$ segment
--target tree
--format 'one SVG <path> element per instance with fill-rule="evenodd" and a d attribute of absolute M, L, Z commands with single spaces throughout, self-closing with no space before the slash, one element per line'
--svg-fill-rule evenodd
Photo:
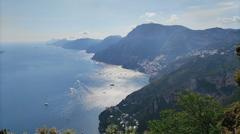
<path fill-rule="evenodd" d="M 221 129 L 219 128 L 218 123 L 221 119 L 223 112 L 221 105 L 211 97 L 207 96 L 204 96 L 197 93 L 189 92 L 184 92 L 184 93 L 180 95 L 178 100 L 177 103 L 181 111 L 177 112 L 172 110 L 167 110 L 160 113 L 160 120 L 150 121 L 149 125 L 150 133 L 155 134 L 173 134 L 177 133 L 186 134 L 192 133 L 191 134 L 216 134 L 220 133 Z"/>
<path fill-rule="evenodd" d="M 225 132 L 228 131 L 229 131 L 233 134 L 240 133 L 240 102 L 238 101 L 234 103 L 233 103 L 230 107 L 226 109 L 224 113 L 224 117 L 222 123 L 222 127 L 223 127 Z M 240 70 L 237 70 L 235 74 L 235 80 L 240 87 Z M 237 56 L 240 56 L 240 45 L 239 43 L 237 49 L 236 47 L 236 52 Z M 239 94 L 237 92 L 237 98 L 239 98 Z"/>
<path fill-rule="evenodd" d="M 160 120 L 155 120 L 151 121 L 147 124 L 149 124 L 150 133 L 155 134 L 177 134 L 175 133 L 183 134 L 187 134 L 191 133 L 191 129 L 187 126 L 189 125 L 186 119 L 187 118 L 187 114 L 184 112 L 177 112 L 174 110 L 168 109 L 170 110 L 165 110 L 161 112 L 160 113 Z"/>
<path fill-rule="evenodd" d="M 238 132 L 239 132 L 240 122 L 240 102 L 237 102 L 233 104 L 227 109 L 226 109 L 222 123 L 222 125 L 225 129 L 226 127 L 228 132 L 229 131 L 233 133 L 231 134 L 236 134 L 238 130 Z"/>
<path fill-rule="evenodd" d="M 240 70 L 237 70 L 235 74 L 235 80 L 238 84 L 240 87 Z M 240 42 L 237 46 L 236 51 L 237 56 L 240 56 Z"/>
<path fill-rule="evenodd" d="M 37 134 L 48 134 L 49 130 L 49 129 L 45 127 L 43 128 L 38 128 L 37 130 Z"/>
<path fill-rule="evenodd" d="M 13 133 L 6 129 L 0 129 L 0 134 L 13 134 Z"/>
<path fill-rule="evenodd" d="M 136 134 L 136 129 L 134 127 L 130 126 L 127 128 L 125 128 L 124 134 Z M 121 131 L 118 132 L 121 134 Z"/>
<path fill-rule="evenodd" d="M 63 134 L 76 134 L 75 130 L 71 129 L 67 129 L 63 131 Z"/>
<path fill-rule="evenodd" d="M 236 51 L 237 56 L 240 56 L 240 42 L 237 46 Z"/>
<path fill-rule="evenodd" d="M 183 111 L 187 113 L 188 122 L 192 125 L 193 131 L 196 131 L 194 132 L 204 134 L 215 133 L 219 133 L 220 130 L 218 126 L 218 123 L 221 119 L 223 112 L 223 110 L 220 104 L 213 98 L 209 96 L 200 95 L 200 94 L 192 92 L 185 92 L 184 94 L 180 95 L 178 102 L 178 104 Z"/>
<path fill-rule="evenodd" d="M 57 128 L 50 128 L 44 127 L 42 128 L 38 128 L 36 134 L 76 134 L 76 132 L 72 129 L 68 129 L 60 131 L 57 130 Z"/>
<path fill-rule="evenodd" d="M 237 70 L 235 74 L 235 80 L 240 87 L 240 70 Z"/>
<path fill-rule="evenodd" d="M 108 125 L 108 127 L 106 129 L 106 134 L 117 134 L 118 132 L 118 126 L 114 124 L 112 124 Z"/>

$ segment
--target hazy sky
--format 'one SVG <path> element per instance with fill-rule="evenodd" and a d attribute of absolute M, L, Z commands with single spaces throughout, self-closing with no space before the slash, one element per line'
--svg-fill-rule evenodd
<path fill-rule="evenodd" d="M 44 41 L 52 39 L 65 38 L 77 38 L 82 37 L 103 38 L 109 35 L 126 35 L 131 29 L 140 24 L 152 22 L 164 24 L 177 24 L 186 26 L 195 29 L 203 29 L 212 27 L 235 28 L 240 28 L 240 0 L 0 0 L 0 42 L 14 42 L 37 41 Z"/>

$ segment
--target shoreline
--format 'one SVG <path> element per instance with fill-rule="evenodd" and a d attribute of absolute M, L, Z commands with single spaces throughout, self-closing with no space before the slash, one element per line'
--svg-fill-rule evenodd
<path fill-rule="evenodd" d="M 120 67 L 120 68 L 129 70 L 139 73 L 146 75 L 150 78 L 148 80 L 150 83 L 151 76 L 148 74 L 144 72 L 142 72 L 138 70 L 133 69 L 124 67 L 123 65 L 119 65 L 115 64 L 107 63 L 93 59 L 93 57 L 95 54 L 96 53 L 87 52 L 87 50 L 80 50 L 78 51 L 83 51 L 85 53 L 90 54 L 93 56 L 89 59 L 91 60 L 98 64 L 101 64 L 111 66 Z M 63 49 L 65 49 L 64 47 Z"/>
<path fill-rule="evenodd" d="M 139 90 L 149 84 L 149 79 L 150 79 L 149 75 L 146 74 L 135 70 L 123 68 L 123 67 L 119 65 L 115 65 L 97 61 L 92 59 L 93 53 L 88 53 L 84 50 L 80 50 L 80 51 L 83 55 L 87 54 L 86 59 L 94 63 L 92 64 L 100 65 L 101 69 L 96 71 L 91 77 L 95 77 L 95 80 L 101 79 L 104 83 L 98 87 L 89 85 L 85 85 L 86 87 L 90 89 L 92 93 L 90 94 L 86 94 L 85 97 L 87 97 L 83 101 L 89 104 L 88 107 L 93 108 L 93 107 L 104 106 L 104 108 L 114 106 L 118 104 L 123 100 L 130 94 L 134 92 Z M 106 103 L 103 100 L 103 98 L 108 98 Z M 99 100 L 97 101 L 91 101 L 93 100 Z"/>

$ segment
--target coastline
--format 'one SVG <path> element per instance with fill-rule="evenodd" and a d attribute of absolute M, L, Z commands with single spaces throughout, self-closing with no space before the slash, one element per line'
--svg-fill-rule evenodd
<path fill-rule="evenodd" d="M 79 51 L 85 55 L 86 53 L 87 60 L 89 60 L 95 64 L 102 66 L 101 69 L 91 75 L 92 80 L 95 81 L 104 81 L 103 84 L 98 86 L 84 85 L 84 83 L 80 82 L 80 85 L 82 85 L 88 89 L 92 93 L 85 92 L 81 92 L 81 94 L 84 94 L 84 99 L 82 100 L 85 104 L 87 109 L 97 108 L 97 107 L 101 108 L 105 107 L 103 108 L 114 106 L 118 104 L 130 94 L 140 89 L 148 84 L 149 84 L 149 75 L 143 73 L 138 71 L 124 68 L 123 67 L 119 65 L 115 65 L 97 61 L 92 59 L 93 53 L 87 53 L 86 50 L 81 50 Z"/>
<path fill-rule="evenodd" d="M 86 52 L 84 53 L 91 54 L 92 55 L 91 60 L 98 64 L 102 64 L 111 66 L 115 66 L 125 69 L 133 71 L 139 73 L 141 73 L 148 76 L 149 77 L 149 81 L 150 83 L 151 76 L 150 75 L 146 73 L 135 69 L 124 67 L 123 65 L 119 65 L 110 63 L 106 63 L 101 61 L 99 61 L 95 59 L 93 59 L 93 56 L 96 54 L 94 53 L 89 52 L 86 50 L 79 50 L 84 52 Z"/>

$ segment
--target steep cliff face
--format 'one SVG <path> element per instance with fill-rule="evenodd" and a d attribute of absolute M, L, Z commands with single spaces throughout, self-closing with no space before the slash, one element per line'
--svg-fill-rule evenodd
<path fill-rule="evenodd" d="M 193 56 L 177 69 L 169 72 L 162 76 L 156 79 L 152 80 L 151 84 L 131 94 L 125 99 L 118 104 L 117 106 L 107 109 L 101 113 L 99 117 L 100 121 L 99 131 L 103 132 L 108 124 L 111 123 L 119 124 L 121 126 L 121 121 L 124 120 L 125 125 L 128 125 L 128 120 L 119 118 L 126 114 L 139 123 L 132 124 L 138 126 L 138 131 L 141 132 L 146 129 L 146 124 L 148 120 L 153 119 L 157 119 L 161 110 L 175 106 L 175 99 L 177 93 L 186 89 L 193 90 L 203 94 L 207 94 L 213 96 L 221 102 L 225 102 L 233 95 L 235 90 L 236 90 L 237 86 L 234 80 L 233 74 L 236 69 L 240 67 L 239 62 L 237 58 L 234 54 L 234 47 L 229 47 L 214 54 L 208 54 L 204 56 L 200 55 Z"/>

